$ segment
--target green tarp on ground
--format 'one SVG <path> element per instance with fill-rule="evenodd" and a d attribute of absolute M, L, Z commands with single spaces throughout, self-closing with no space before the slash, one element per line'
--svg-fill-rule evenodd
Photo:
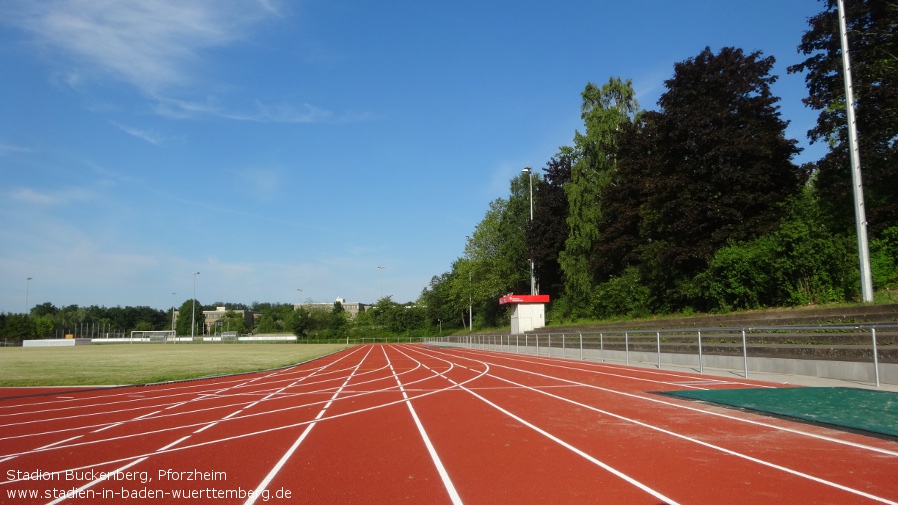
<path fill-rule="evenodd" d="M 808 387 L 806 388 L 781 388 L 677 391 L 664 393 L 673 396 L 705 401 L 785 416 L 898 437 L 898 393 L 852 388 L 838 388 Z"/>

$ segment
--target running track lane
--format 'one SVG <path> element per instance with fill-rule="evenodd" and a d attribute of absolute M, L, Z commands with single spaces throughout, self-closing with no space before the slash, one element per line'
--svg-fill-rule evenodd
<path fill-rule="evenodd" d="M 898 443 L 664 396 L 652 392 L 681 389 L 773 386 L 755 381 L 711 379 L 705 376 L 542 357 L 412 345 L 359 347 L 292 368 L 266 373 L 146 387 L 92 391 L 0 400 L 0 503 L 121 503 L 121 490 L 154 494 L 153 499 L 128 499 L 134 503 L 175 503 L 174 491 L 191 490 L 205 503 L 365 503 L 692 503 L 898 503 Z M 134 472 L 104 479 L 99 472 Z M 18 492 L 38 492 L 38 497 L 11 497 Z M 48 480 L 26 479 L 37 471 Z"/>

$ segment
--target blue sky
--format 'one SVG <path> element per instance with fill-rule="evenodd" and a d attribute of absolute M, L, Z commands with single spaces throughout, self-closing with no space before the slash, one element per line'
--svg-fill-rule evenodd
<path fill-rule="evenodd" d="M 824 8 L 817 0 L 764 0 L 737 2 L 710 0 L 393 2 L 244 0 L 7 0 L 0 4 L 0 62 L 4 69 L 0 101 L 0 312 L 21 312 L 37 303 L 169 307 L 191 297 L 196 270 L 196 297 L 201 303 L 331 301 L 338 297 L 370 303 L 387 294 L 399 302 L 414 301 L 433 276 L 448 271 L 492 200 L 508 195 L 509 181 L 525 166 L 541 167 L 581 129 L 580 94 L 587 82 L 605 83 L 611 75 L 632 79 L 642 108 L 653 109 L 675 64 L 710 48 L 734 46 L 776 57 L 777 93 L 789 135 L 803 145 L 816 116 L 799 102 L 807 94 L 802 76 L 787 75 L 784 68 L 801 60 L 796 50 L 809 18 Z M 814 144 L 797 161 L 817 160 L 821 148 Z"/>

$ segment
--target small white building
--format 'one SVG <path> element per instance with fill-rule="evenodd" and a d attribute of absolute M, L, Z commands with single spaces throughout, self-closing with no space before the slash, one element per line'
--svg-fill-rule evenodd
<path fill-rule="evenodd" d="M 550 301 L 549 295 L 518 295 L 510 294 L 499 299 L 500 305 L 509 305 L 511 324 L 511 334 L 519 334 L 536 329 L 541 328 L 545 326 L 545 304 Z"/>

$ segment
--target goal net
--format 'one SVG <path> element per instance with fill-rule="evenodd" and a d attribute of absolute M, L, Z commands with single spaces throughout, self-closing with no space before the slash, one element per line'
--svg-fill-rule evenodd
<path fill-rule="evenodd" d="M 173 341 L 175 337 L 175 332 L 171 330 L 149 331 L 140 331 L 136 330 L 131 332 L 131 339 L 136 340 L 163 343 L 167 341 Z"/>

